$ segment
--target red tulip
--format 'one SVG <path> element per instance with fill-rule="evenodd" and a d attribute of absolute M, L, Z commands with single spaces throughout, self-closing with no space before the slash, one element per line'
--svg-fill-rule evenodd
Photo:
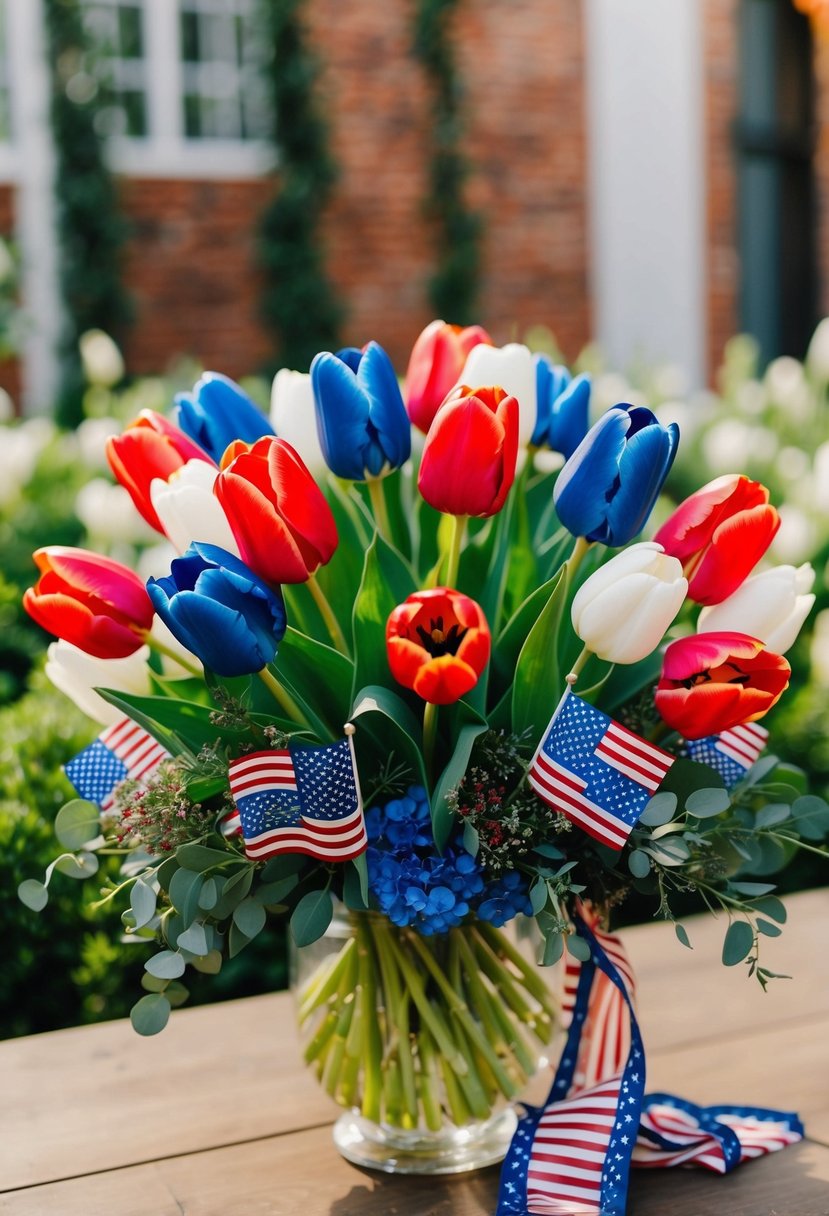
<path fill-rule="evenodd" d="M 406 408 L 412 423 L 426 434 L 439 407 L 461 376 L 469 352 L 475 345 L 492 343 L 489 334 L 480 326 L 462 327 L 435 320 L 424 329 L 417 339 L 412 350 L 406 376 Z"/>
<path fill-rule="evenodd" d="M 321 491 L 296 451 L 285 440 L 263 436 L 249 451 L 240 453 L 217 477 L 214 490 L 226 514 L 244 562 L 265 581 L 273 584 L 305 582 L 320 566 L 328 562 L 336 549 L 338 538 L 333 514 Z"/>
<path fill-rule="evenodd" d="M 30 616 L 46 630 L 97 658 L 122 658 L 134 653 L 144 642 L 144 636 L 152 624 L 154 610 L 142 580 L 129 568 L 106 557 L 77 548 L 50 546 L 36 551 L 33 556 L 41 575 L 36 585 L 25 592 L 22 604 Z"/>
<path fill-rule="evenodd" d="M 701 605 L 716 604 L 730 596 L 743 582 L 766 551 L 779 527 L 780 519 L 776 509 L 769 504 L 769 491 L 763 486 L 742 475 L 732 474 L 715 479 L 685 500 L 655 534 L 654 540 L 663 546 L 666 552 L 682 561 L 685 575 L 689 581 L 688 596 Z"/>
<path fill-rule="evenodd" d="M 109 463 L 115 477 L 129 493 L 138 511 L 151 526 L 163 534 L 164 529 L 151 501 L 150 488 L 152 481 L 157 478 L 166 481 L 189 460 L 197 459 L 213 465 L 211 458 L 181 430 L 166 418 L 153 410 L 143 410 L 120 436 L 113 437 L 108 441 L 106 450 Z"/>
<path fill-rule="evenodd" d="M 389 665 L 394 678 L 426 701 L 435 704 L 450 704 L 456 702 L 474 687 L 489 659 L 491 642 L 489 628 L 482 609 L 474 600 L 454 590 L 439 587 L 413 594 L 390 614 L 386 628 L 386 640 Z"/>
<path fill-rule="evenodd" d="M 662 672 L 655 695 L 656 708 L 666 723 L 688 739 L 702 738 L 762 717 L 779 699 L 789 682 L 790 667 L 785 658 L 765 649 L 762 642 L 745 634 L 724 632 L 697 635 L 680 639 L 670 644 L 665 653 Z"/>
<path fill-rule="evenodd" d="M 517 400 L 498 387 L 472 389 L 463 385 L 456 388 L 439 408 L 426 438 L 420 466 L 418 485 L 423 498 L 439 511 L 452 515 L 491 516 L 501 509 L 514 480 L 517 456 L 519 412 Z"/>

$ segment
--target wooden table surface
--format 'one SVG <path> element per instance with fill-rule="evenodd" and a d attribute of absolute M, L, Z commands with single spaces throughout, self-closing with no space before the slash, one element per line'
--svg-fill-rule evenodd
<path fill-rule="evenodd" d="M 281 994 L 174 1012 L 167 1030 L 153 1039 L 138 1038 L 125 1020 L 0 1043 L 0 1213 L 18 1216 L 377 1216 L 493 1216 L 499 1169 L 442 1180 L 391 1177 L 357 1169 L 337 1156 L 329 1129 L 338 1112 L 298 1061 L 290 996 Z M 781 939 L 764 941 L 764 964 L 794 977 L 775 982 L 765 996 L 742 968 L 724 969 L 719 960 L 724 925 L 709 918 L 686 921 L 694 949 L 688 952 L 665 925 L 647 925 L 623 931 L 638 981 L 650 1090 L 667 1090 L 702 1103 L 746 1103 L 799 1111 L 806 1125 L 807 1141 L 742 1167 L 724 1179 L 695 1169 L 632 1174 L 629 1216 L 829 1216 L 829 894 L 826 889 L 789 898 L 789 922 Z"/>

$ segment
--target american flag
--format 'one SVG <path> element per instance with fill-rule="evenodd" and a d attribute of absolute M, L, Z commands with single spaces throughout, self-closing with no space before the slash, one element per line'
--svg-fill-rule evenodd
<path fill-rule="evenodd" d="M 803 1139 L 803 1125 L 796 1114 L 745 1106 L 715 1106 L 703 1108 L 668 1094 L 655 1094 L 647 1096 L 641 1119 L 639 1136 L 633 1155 L 633 1165 L 642 1168 L 661 1168 L 695 1163 L 721 1175 L 728 1172 L 743 1162 L 776 1151 Z"/>
<path fill-rule="evenodd" d="M 528 780 L 537 794 L 553 808 L 562 812 L 587 833 L 613 849 L 621 850 L 649 800 L 663 781 L 675 758 L 614 721 L 568 689 L 556 710 L 528 770 Z"/>
<path fill-rule="evenodd" d="M 769 732 L 764 727 L 752 722 L 737 726 L 717 734 L 700 739 L 687 741 L 685 746 L 688 757 L 692 760 L 707 764 L 722 776 L 728 790 L 737 784 L 760 756 L 766 746 Z"/>
<path fill-rule="evenodd" d="M 257 752 L 234 761 L 229 766 L 230 790 L 238 811 L 247 857 L 257 860 L 288 852 L 305 853 L 324 861 L 346 861 L 366 851 L 367 840 L 357 773 L 350 738 L 320 747 L 291 747 L 286 750 Z"/>
<path fill-rule="evenodd" d="M 164 760 L 170 759 L 170 753 L 142 727 L 126 716 L 100 734 L 97 739 L 64 766 L 64 772 L 81 798 L 97 803 L 105 813 L 111 809 L 115 789 L 124 780 L 146 781 Z"/>

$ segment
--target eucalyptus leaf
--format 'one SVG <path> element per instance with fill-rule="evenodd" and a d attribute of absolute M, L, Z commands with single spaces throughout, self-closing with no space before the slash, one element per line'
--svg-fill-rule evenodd
<path fill-rule="evenodd" d="M 261 903 L 253 899 L 245 899 L 233 910 L 233 922 L 251 941 L 264 928 L 267 918 L 265 910 Z"/>
<path fill-rule="evenodd" d="M 330 893 L 327 889 L 308 892 L 298 903 L 290 919 L 291 932 L 297 946 L 306 946 L 319 939 L 326 931 L 333 916 L 333 903 Z"/>
<path fill-rule="evenodd" d="M 536 915 L 543 910 L 547 902 L 548 896 L 548 890 L 546 882 L 539 877 L 531 886 L 529 892 L 529 897 L 532 908 L 533 914 Z"/>
<path fill-rule="evenodd" d="M 81 852 L 65 855 L 59 858 L 56 863 L 56 869 L 64 875 L 77 880 L 83 880 L 97 873 L 100 864 L 98 858 L 94 853 Z"/>
<path fill-rule="evenodd" d="M 677 795 L 670 792 L 663 792 L 655 795 L 650 799 L 640 817 L 638 822 L 644 826 L 657 827 L 668 823 L 673 819 L 678 803 Z"/>
<path fill-rule="evenodd" d="M 674 929 L 678 940 L 687 948 L 692 949 L 691 943 L 687 932 L 684 926 L 679 923 L 674 923 Z"/>
<path fill-rule="evenodd" d="M 247 947 L 252 939 L 246 936 L 235 922 L 231 922 L 228 934 L 228 955 L 230 959 L 234 958 L 243 950 Z"/>
<path fill-rule="evenodd" d="M 204 880 L 202 874 L 183 868 L 176 871 L 171 880 L 169 891 L 170 901 L 182 918 L 185 927 L 191 925 L 199 911 L 199 897 Z"/>
<path fill-rule="evenodd" d="M 38 912 L 45 908 L 48 903 L 49 897 L 47 887 L 42 883 L 33 879 L 27 879 L 20 883 L 17 889 L 18 898 L 27 907 L 33 911 Z"/>
<path fill-rule="evenodd" d="M 346 863 L 343 881 L 343 901 L 350 910 L 361 911 L 368 909 L 368 892 L 364 891 L 360 873 L 357 867 L 350 863 Z"/>
<path fill-rule="evenodd" d="M 157 901 L 155 892 L 148 884 L 141 880 L 137 880 L 132 886 L 130 893 L 130 904 L 134 917 L 134 928 L 140 928 L 148 924 L 156 914 Z"/>
<path fill-rule="evenodd" d="M 478 832 L 469 820 L 464 820 L 462 838 L 464 847 L 469 854 L 473 857 L 477 856 L 480 848 L 480 837 Z"/>
<path fill-rule="evenodd" d="M 654 858 L 658 863 L 664 866 L 680 865 L 689 859 L 690 849 L 686 842 L 680 837 L 674 836 L 658 840 L 645 847 L 644 851 Z"/>
<path fill-rule="evenodd" d="M 730 796 L 726 790 L 715 788 L 698 789 L 689 795 L 685 803 L 685 808 L 688 813 L 700 819 L 716 816 L 730 809 L 731 805 Z"/>
<path fill-rule="evenodd" d="M 541 965 L 546 967 L 555 965 L 562 956 L 564 949 L 564 935 L 560 932 L 552 932 L 545 937 L 541 961 Z"/>
<path fill-rule="evenodd" d="M 534 852 L 547 859 L 556 860 L 562 859 L 565 855 L 563 851 L 556 846 L 546 842 L 534 846 Z"/>
<path fill-rule="evenodd" d="M 283 903 L 287 895 L 297 887 L 299 879 L 297 875 L 290 875 L 282 879 L 274 882 L 259 885 L 254 892 L 254 897 L 261 905 L 273 905 Z"/>
<path fill-rule="evenodd" d="M 731 881 L 728 885 L 730 891 L 743 895 L 754 897 L 766 896 L 775 890 L 775 884 L 739 881 Z"/>
<path fill-rule="evenodd" d="M 175 856 L 179 866 L 194 872 L 203 872 L 236 861 L 241 861 L 239 854 L 226 850 L 217 849 L 195 843 L 187 843 L 178 847 Z"/>
<path fill-rule="evenodd" d="M 173 1008 L 179 1007 L 185 1003 L 189 996 L 189 991 L 186 986 L 176 981 L 174 981 L 166 987 L 164 994 Z"/>
<path fill-rule="evenodd" d="M 727 966 L 733 966 L 743 961 L 750 953 L 754 944 L 754 933 L 750 924 L 742 920 L 736 920 L 731 922 L 726 933 L 723 946 L 722 959 L 723 964 Z"/>
<path fill-rule="evenodd" d="M 785 924 L 787 920 L 787 909 L 781 900 L 775 896 L 767 896 L 753 901 L 752 905 L 755 911 L 772 920 L 780 924 Z"/>
<path fill-rule="evenodd" d="M 649 874 L 651 866 L 650 860 L 647 854 L 641 849 L 634 849 L 629 854 L 627 860 L 628 867 L 630 871 L 635 877 L 644 878 Z"/>
<path fill-rule="evenodd" d="M 163 994 L 152 994 L 143 997 L 133 1006 L 130 1012 L 130 1019 L 134 1030 L 139 1034 L 145 1036 L 150 1036 L 161 1032 L 167 1024 L 171 1010 L 171 1004 Z"/>
<path fill-rule="evenodd" d="M 198 902 L 199 908 L 203 911 L 210 911 L 215 907 L 220 895 L 220 886 L 215 877 L 209 877 L 203 881 L 198 897 Z"/>
<path fill-rule="evenodd" d="M 778 758 L 772 755 L 768 755 L 763 757 L 754 764 L 743 779 L 741 784 L 745 789 L 759 783 L 773 771 L 779 762 Z"/>
<path fill-rule="evenodd" d="M 591 954 L 591 948 L 585 939 L 575 934 L 569 934 L 566 938 L 566 947 L 571 956 L 583 963 L 589 961 Z"/>
<path fill-rule="evenodd" d="M 205 926 L 203 923 L 197 921 L 189 925 L 186 930 L 179 934 L 177 941 L 177 948 L 199 957 L 207 955 L 209 948 Z"/>
<path fill-rule="evenodd" d="M 149 974 L 158 978 L 169 979 L 179 978 L 185 972 L 185 962 L 181 955 L 173 951 L 167 950 L 162 950 L 146 961 L 144 967 Z"/>
<path fill-rule="evenodd" d="M 98 836 L 101 831 L 99 806 L 86 800 L 76 799 L 67 803 L 58 811 L 55 821 L 55 833 L 60 843 L 66 848 L 73 850 L 82 849 L 84 845 Z"/>
<path fill-rule="evenodd" d="M 800 796 L 793 802 L 791 810 L 795 828 L 800 836 L 811 841 L 821 841 L 829 832 L 829 805 L 822 799 L 813 795 Z"/>
<path fill-rule="evenodd" d="M 221 969 L 223 960 L 221 952 L 217 949 L 211 949 L 204 957 L 197 957 L 192 960 L 190 965 L 197 971 L 207 974 L 218 974 Z"/>
<path fill-rule="evenodd" d="M 757 829 L 761 829 L 774 826 L 787 820 L 791 815 L 791 807 L 785 803 L 771 803 L 761 808 L 757 813 L 755 819 L 755 825 Z"/>
<path fill-rule="evenodd" d="M 772 922 L 761 918 L 756 919 L 756 925 L 758 932 L 770 937 L 776 937 L 781 935 L 782 931 L 780 927 Z"/>

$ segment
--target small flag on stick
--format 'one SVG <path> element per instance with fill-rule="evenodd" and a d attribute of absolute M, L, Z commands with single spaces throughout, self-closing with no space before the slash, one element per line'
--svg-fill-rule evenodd
<path fill-rule="evenodd" d="M 97 803 L 104 812 L 111 809 L 115 789 L 122 781 L 131 780 L 145 783 L 163 761 L 171 758 L 169 752 L 143 728 L 126 716 L 100 734 L 97 739 L 64 766 L 64 772 L 81 798 Z"/>
<path fill-rule="evenodd" d="M 346 861 L 364 852 L 368 844 L 351 735 L 347 728 L 348 737 L 333 744 L 320 747 L 293 746 L 283 750 L 257 752 L 231 762 L 229 770 L 230 790 L 238 811 L 247 857 L 257 860 L 288 852 L 305 853 L 324 861 Z"/>
<path fill-rule="evenodd" d="M 714 735 L 695 740 L 686 741 L 687 756 L 692 760 L 707 764 L 722 776 L 728 790 L 737 784 L 758 759 L 766 746 L 769 732 L 762 726 L 753 722 L 737 726 Z"/>
<path fill-rule="evenodd" d="M 645 807 L 664 779 L 676 758 L 627 729 L 567 689 L 532 760 L 528 773 L 529 783 L 538 795 L 553 808 L 562 812 L 587 833 L 615 850 L 621 850 Z"/>

